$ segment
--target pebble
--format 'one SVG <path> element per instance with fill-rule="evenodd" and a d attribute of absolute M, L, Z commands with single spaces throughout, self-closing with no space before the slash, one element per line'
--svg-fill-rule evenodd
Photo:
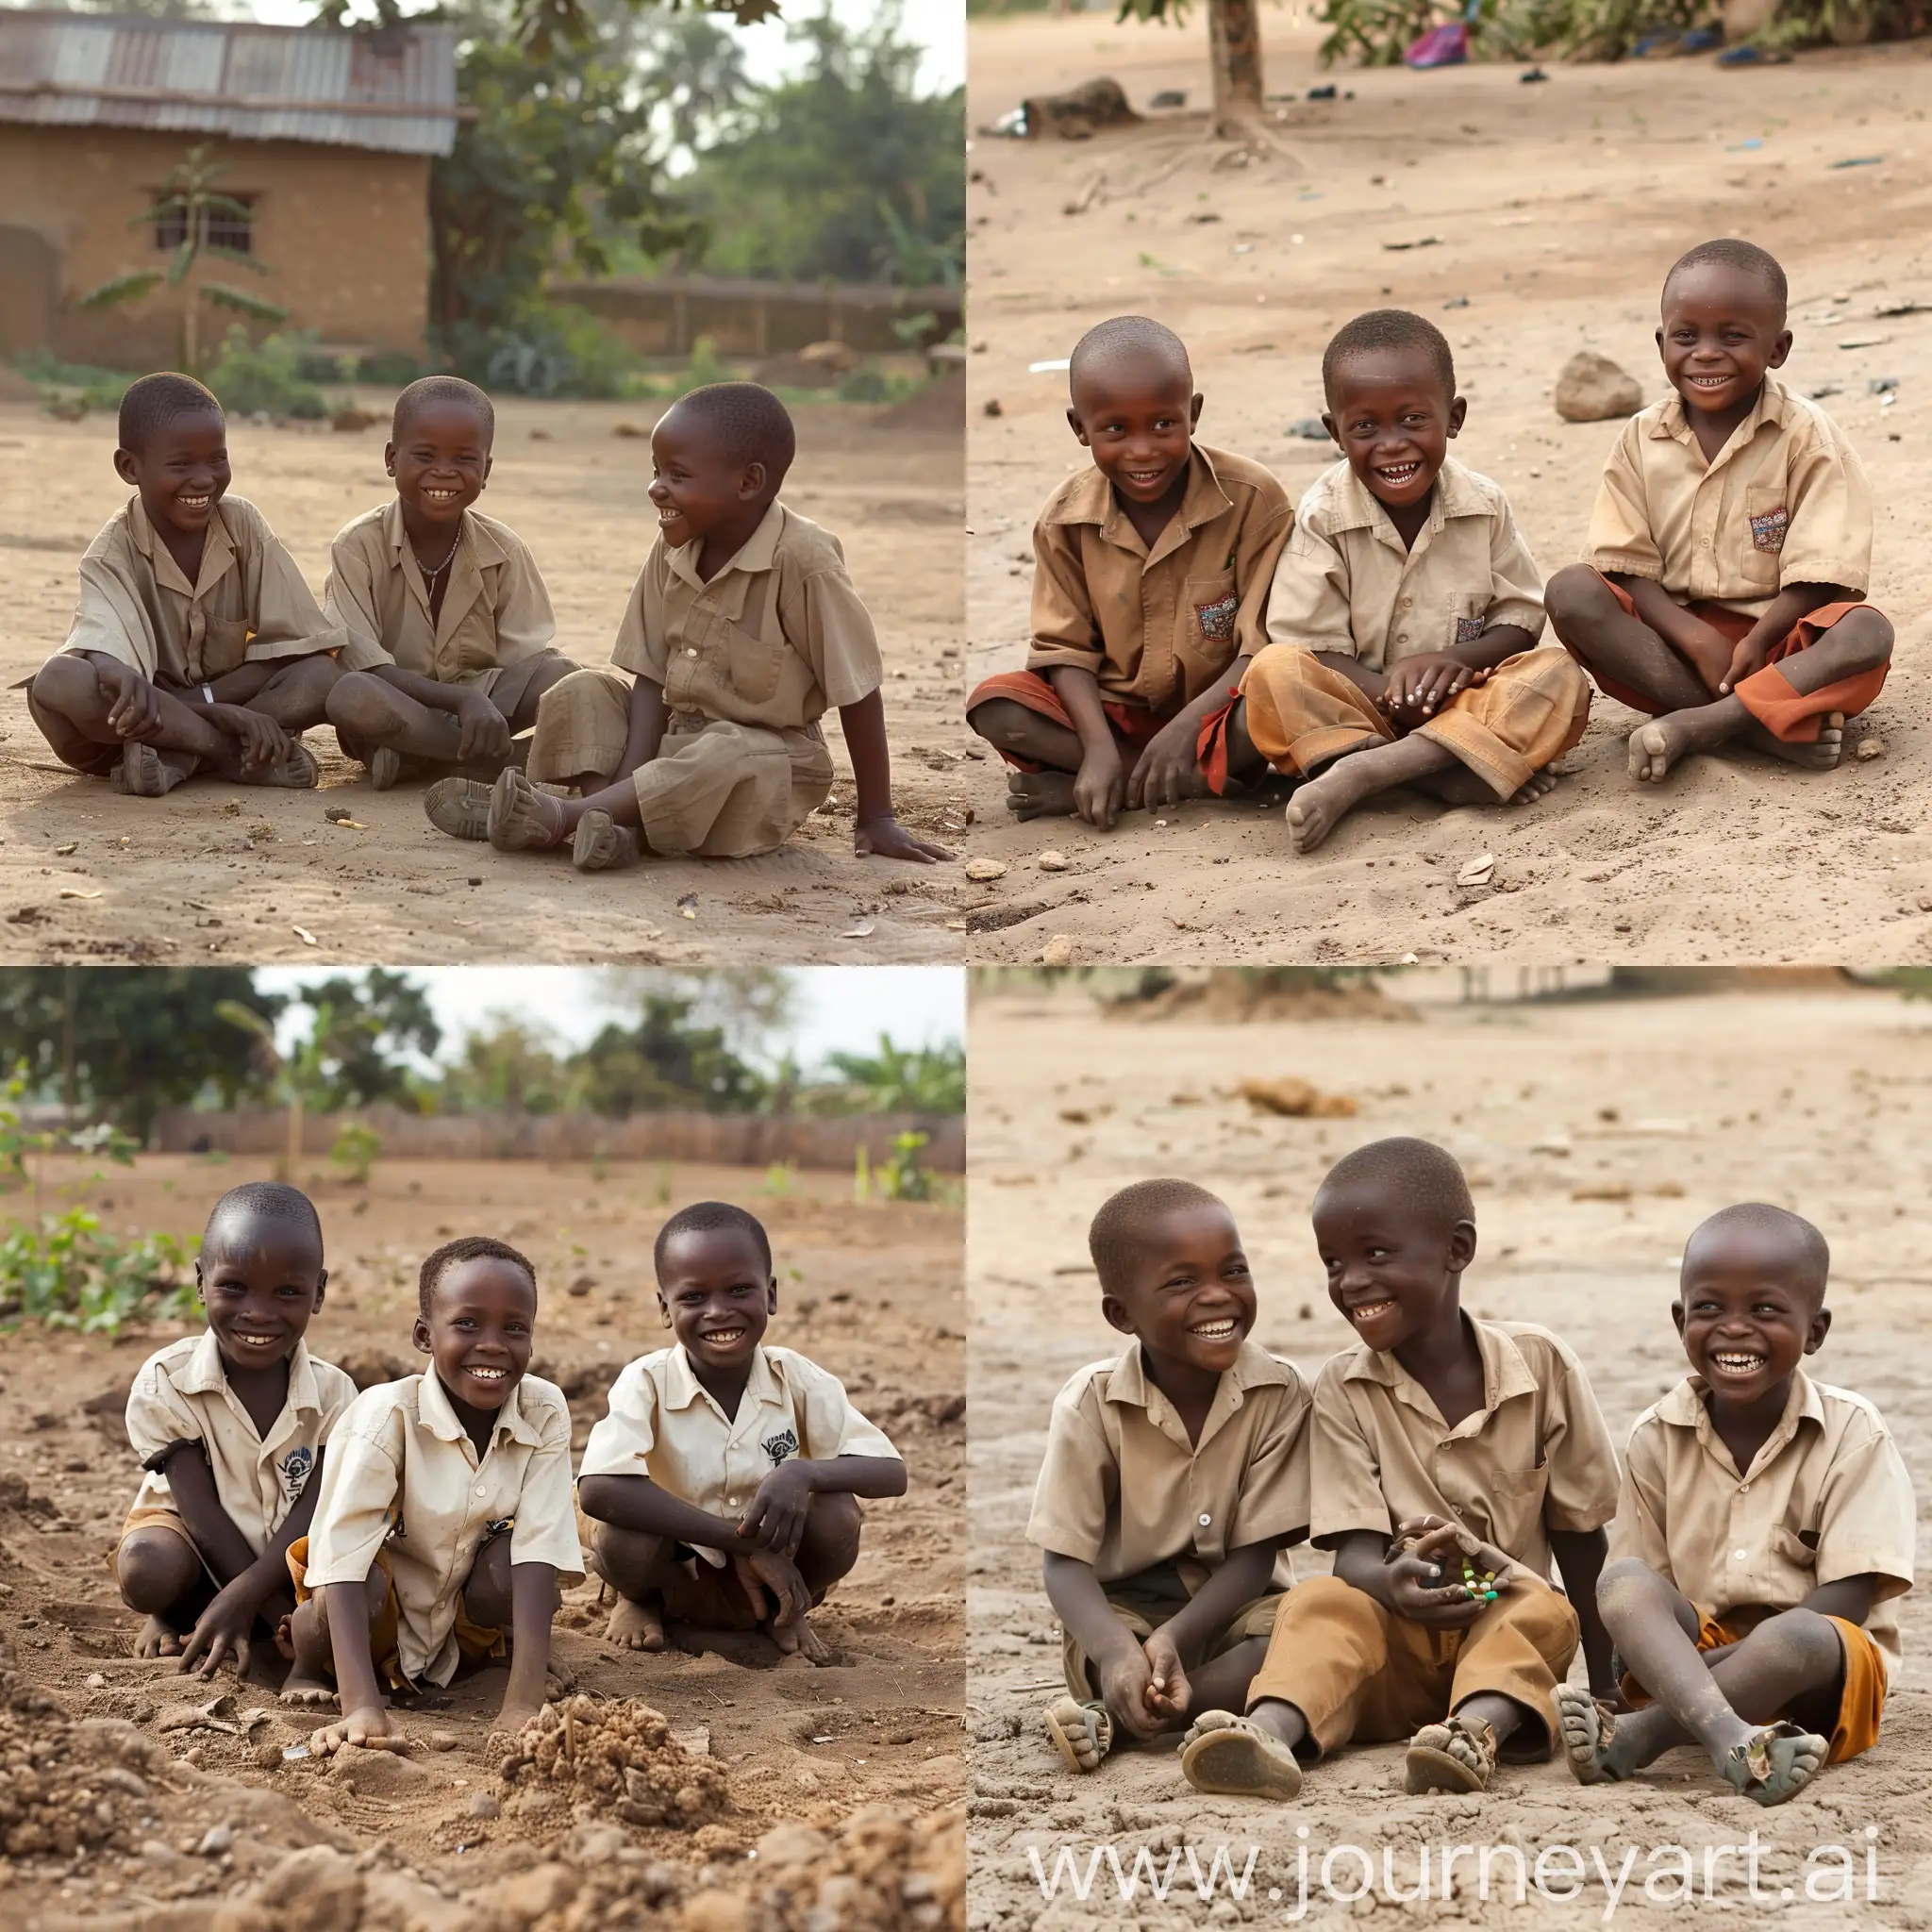
<path fill-rule="evenodd" d="M 1006 875 L 1009 868 L 1005 862 L 988 858 L 976 858 L 968 861 L 964 868 L 966 878 L 976 883 L 987 883 Z"/>
<path fill-rule="evenodd" d="M 497 1799 L 487 1791 L 477 1791 L 469 1800 L 467 1810 L 471 1817 L 481 1819 L 493 1819 L 501 1816 L 501 1807 Z"/>
<path fill-rule="evenodd" d="M 1049 938 L 1039 958 L 1039 964 L 1050 967 L 1059 967 L 1071 964 L 1074 958 L 1074 940 L 1070 935 L 1060 934 Z"/>
<path fill-rule="evenodd" d="M 96 1672 L 88 1674 L 84 1681 L 85 1687 L 91 1690 L 103 1690 L 108 1688 L 108 1679 L 102 1673 Z"/>
<path fill-rule="evenodd" d="M 427 1740 L 430 1750 L 441 1752 L 454 1751 L 458 1748 L 459 1740 L 456 1734 L 445 1730 L 437 1730 L 430 1733 Z"/>
<path fill-rule="evenodd" d="M 1888 748 L 1884 737 L 1874 734 L 1862 737 L 1856 747 L 1855 756 L 1858 761 L 1870 761 L 1885 756 Z"/>
<path fill-rule="evenodd" d="M 196 1848 L 197 1854 L 207 1857 L 218 1857 L 229 1851 L 234 1842 L 235 1833 L 231 1825 L 222 1822 L 210 1827 L 203 1836 Z"/>
<path fill-rule="evenodd" d="M 1041 871 L 1050 873 L 1060 873 L 1070 870 L 1071 862 L 1063 853 L 1051 849 L 1041 853 L 1036 863 Z"/>

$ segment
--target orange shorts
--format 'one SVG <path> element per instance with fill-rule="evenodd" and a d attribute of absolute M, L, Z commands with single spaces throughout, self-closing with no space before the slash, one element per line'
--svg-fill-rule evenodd
<path fill-rule="evenodd" d="M 1840 1633 L 1844 1657 L 1843 1680 L 1839 1710 L 1830 1735 L 1827 1763 L 1840 1763 L 1869 1750 L 1878 1738 L 1887 1688 L 1885 1662 L 1874 1640 L 1861 1625 L 1834 1617 L 1828 1619 Z M 1697 1646 L 1700 1653 L 1740 1641 L 1749 1629 L 1725 1624 L 1700 1609 Z M 1635 1677 L 1627 1674 L 1620 1680 L 1624 1702 L 1635 1709 L 1654 1701 Z"/>

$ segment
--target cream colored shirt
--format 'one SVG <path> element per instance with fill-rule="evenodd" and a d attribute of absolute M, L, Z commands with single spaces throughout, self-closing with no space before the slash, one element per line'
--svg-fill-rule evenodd
<path fill-rule="evenodd" d="M 1783 1417 L 1743 1474 L 1709 1421 L 1704 1379 L 1690 1374 L 1638 1418 L 1628 1446 L 1609 1555 L 1641 1559 L 1705 1612 L 1720 1620 L 1738 1607 L 1792 1607 L 1819 1587 L 1850 1576 L 1873 1574 L 1879 1580 L 1866 1627 L 1892 1673 L 1901 1657 L 1896 1600 L 1912 1587 L 1917 1511 L 1912 1485 L 1898 1445 L 1874 1405 L 1861 1395 L 1813 1379 L 1796 1371 Z"/>
<path fill-rule="evenodd" d="M 209 1330 L 171 1343 L 148 1358 L 133 1380 L 126 1405 L 126 1430 L 136 1456 L 144 1461 L 176 1441 L 199 1441 L 208 1458 L 221 1507 L 258 1557 L 262 1553 L 301 1497 L 319 1453 L 358 1391 L 350 1376 L 333 1365 L 312 1357 L 299 1341 L 289 1358 L 289 1384 L 283 1408 L 264 1438 L 231 1388 L 214 1333 Z M 164 1474 L 146 1472 L 131 1507 L 179 1510 Z"/>
<path fill-rule="evenodd" d="M 1551 1574 L 1550 1532 L 1587 1532 L 1606 1526 L 1616 1511 L 1619 1477 L 1616 1456 L 1592 1391 L 1575 1356 L 1562 1340 L 1537 1324 L 1483 1321 L 1464 1312 L 1483 1358 L 1484 1404 L 1451 1429 L 1422 1385 L 1393 1357 L 1358 1344 L 1332 1357 L 1317 1375 L 1311 1429 L 1312 1539 L 1330 1546 L 1354 1530 L 1389 1534 L 1404 1520 L 1433 1514 L 1458 1522 L 1541 1579 Z"/>
<path fill-rule="evenodd" d="M 341 660 L 346 670 L 364 670 L 390 663 L 442 684 L 489 686 L 497 673 L 551 648 L 557 629 L 546 587 L 528 548 L 508 525 L 469 508 L 462 512 L 439 618 L 431 620 L 427 587 L 406 531 L 399 500 L 393 499 L 349 523 L 334 539 L 325 599 L 327 615 L 346 629 L 347 644 Z"/>
<path fill-rule="evenodd" d="M 487 1455 L 480 1458 L 432 1368 L 422 1374 L 363 1391 L 341 1418 L 333 1434 L 309 1538 L 305 1581 L 308 1589 L 365 1581 L 378 1550 L 387 1550 L 400 1609 L 399 1655 L 409 1679 L 446 1685 L 458 1662 L 455 1624 L 464 1585 L 491 1524 L 512 1521 L 510 1564 L 548 1563 L 568 1580 L 585 1574 L 572 1492 L 570 1413 L 560 1389 L 526 1374 L 498 1412 Z"/>
<path fill-rule="evenodd" d="M 1268 607 L 1268 636 L 1273 641 L 1347 656 L 1380 673 L 1407 658 L 1474 643 L 1491 625 L 1512 625 L 1539 638 L 1544 625 L 1541 574 L 1498 485 L 1450 458 L 1438 475 L 1426 521 L 1411 548 L 1406 547 L 1386 508 L 1341 461 L 1325 471 L 1306 492 L 1276 571 Z"/>
<path fill-rule="evenodd" d="M 1869 587 L 1874 520 L 1871 491 L 1863 466 L 1841 430 L 1819 406 L 1790 391 L 1774 374 L 1767 374 L 1758 401 L 1713 460 L 1707 462 L 1675 392 L 1627 422 L 1611 452 L 1591 517 L 1585 557 L 1597 570 L 1654 580 L 1677 603 L 1708 599 L 1752 616 L 1761 614 L 1783 587 L 1803 583 L 1836 584 L 1862 596 Z"/>
<path fill-rule="evenodd" d="M 883 675 L 875 628 L 848 575 L 838 538 L 775 501 L 749 540 L 707 585 L 697 575 L 698 540 L 674 549 L 654 546 L 633 591 L 611 656 L 615 666 L 660 684 L 669 709 L 779 731 L 810 728 L 825 710 L 857 703 L 880 687 Z"/>
<path fill-rule="evenodd" d="M 149 680 L 178 687 L 212 680 L 248 662 L 341 650 L 345 635 L 319 608 L 292 557 L 253 504 L 229 493 L 217 502 L 207 531 L 197 581 L 191 585 L 148 519 L 138 494 L 99 533 L 80 560 L 80 600 L 63 651 L 97 653 L 128 664 Z"/>
<path fill-rule="evenodd" d="M 1120 505 L 1107 477 L 1091 466 L 1063 483 L 1044 507 L 1036 525 L 1029 670 L 1079 667 L 1094 675 L 1104 698 L 1168 713 L 1201 694 L 1235 659 L 1265 643 L 1269 585 L 1293 517 L 1284 486 L 1258 461 L 1195 444 L 1181 507 L 1149 549 Z"/>
<path fill-rule="evenodd" d="M 1309 1395 L 1296 1368 L 1249 1341 L 1221 1379 L 1197 1441 L 1191 1441 L 1173 1405 L 1146 1374 L 1138 1341 L 1121 1357 L 1081 1369 L 1056 1398 L 1026 1533 L 1028 1541 L 1051 1552 L 1091 1564 L 1103 1585 L 1169 1563 L 1212 1572 L 1236 1549 L 1270 1540 L 1299 1541 L 1310 1521 Z M 1283 1589 L 1293 1581 L 1286 1553 L 1277 1557 L 1274 1582 Z"/>
<path fill-rule="evenodd" d="M 789 1457 L 821 1460 L 847 1456 L 902 1458 L 886 1435 L 853 1406 L 838 1377 L 791 1348 L 759 1346 L 735 1416 L 729 1416 L 695 1375 L 681 1343 L 632 1360 L 611 1387 L 607 1415 L 592 1427 L 579 1464 L 579 1479 L 591 1476 L 644 1476 L 675 1497 L 719 1519 L 734 1520 L 749 1506 L 764 1477 Z M 715 1566 L 725 1563 L 724 1552 L 703 1547 L 698 1552 Z"/>

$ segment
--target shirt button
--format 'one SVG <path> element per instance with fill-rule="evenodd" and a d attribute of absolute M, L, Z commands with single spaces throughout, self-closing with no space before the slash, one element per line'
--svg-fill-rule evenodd
<path fill-rule="evenodd" d="M 1409 596 L 1404 596 L 1401 600 L 1401 608 L 1411 608 L 1413 603 L 1413 598 Z"/>
<path fill-rule="evenodd" d="M 475 1494 L 479 1498 L 485 1495 L 486 1491 L 484 1486 L 478 1485 L 475 1491 Z"/>
<path fill-rule="evenodd" d="M 1211 1515 L 1204 1512 L 1198 1518 L 1199 1526 L 1207 1527 L 1211 1525 Z"/>
<path fill-rule="evenodd" d="M 1408 641 L 1408 637 L 1407 633 L 1397 635 L 1396 641 L 1398 644 L 1406 644 Z"/>
<path fill-rule="evenodd" d="M 686 655 L 690 658 L 696 658 L 699 654 L 696 648 L 691 647 L 687 649 Z"/>
<path fill-rule="evenodd" d="M 1748 1560 L 1748 1553 L 1746 1549 L 1739 1547 L 1734 1553 L 1734 1559 L 1741 1562 Z"/>

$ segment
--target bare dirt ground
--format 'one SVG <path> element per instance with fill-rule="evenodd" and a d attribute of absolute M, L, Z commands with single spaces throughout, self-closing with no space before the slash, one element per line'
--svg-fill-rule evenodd
<path fill-rule="evenodd" d="M 1309 1376 L 1344 1343 L 1308 1234 L 1307 1207 L 1322 1174 L 1349 1147 L 1393 1133 L 1428 1135 L 1455 1150 L 1474 1181 L 1481 1242 L 1464 1301 L 1485 1316 L 1545 1323 L 1578 1349 L 1620 1446 L 1637 1413 L 1685 1373 L 1668 1314 L 1685 1235 L 1708 1211 L 1744 1198 L 1780 1202 L 1817 1220 L 1832 1242 L 1834 1326 L 1816 1373 L 1870 1395 L 1891 1424 L 1923 1497 L 1932 1491 L 1932 1376 L 1926 1370 L 1924 1138 L 1932 1120 L 1932 1009 L 1883 994 L 1719 995 L 1663 1001 L 1419 1007 L 1419 1024 L 1361 1018 L 1239 1025 L 1105 1018 L 1071 987 L 1060 995 L 981 997 L 973 1014 L 969 1371 L 974 1400 L 968 1571 L 974 1926 L 1283 1924 L 1298 1902 L 1293 1858 L 1345 1843 L 1391 1850 L 1396 1889 L 1414 1890 L 1420 1844 L 1495 1845 L 1601 1847 L 1614 1873 L 1634 1845 L 1635 1875 L 1615 1915 L 1594 1879 L 1573 1907 L 1529 1905 L 1531 1922 L 1601 1924 L 1642 1912 L 1650 1847 L 1689 1847 L 1702 1886 L 1704 1848 L 1759 1829 L 1767 1906 L 1748 1903 L 1741 1863 L 1718 1867 L 1715 1897 L 1678 1909 L 1740 1924 L 1921 1926 L 1932 1922 L 1932 1693 L 1924 1593 L 1903 1604 L 1905 1659 L 1878 1746 L 1773 1812 L 1722 1790 L 1698 1755 L 1677 1750 L 1629 1785 L 1583 1790 L 1557 1764 L 1505 1769 L 1483 1798 L 1407 1798 L 1398 1747 L 1346 1751 L 1312 1773 L 1295 1807 L 1205 1798 L 1183 1784 L 1170 1749 L 1123 1752 L 1085 1780 L 1064 1771 L 1038 1719 L 1061 1682 L 1058 1631 L 1023 1532 L 1055 1391 L 1077 1366 L 1119 1352 L 1085 1257 L 1086 1222 L 1114 1188 L 1162 1172 L 1192 1176 L 1221 1191 L 1237 1213 L 1261 1297 L 1257 1338 Z M 1249 1899 L 1197 1903 L 1183 1864 L 1176 1900 L 1121 1904 L 1106 1867 L 1088 1905 L 1044 1904 L 1027 1857 L 1107 1842 L 1124 1863 L 1191 1846 L 1204 1874 L 1224 1844 L 1238 1868 L 1260 1847 Z M 1804 1891 L 1805 1853 L 1828 1842 L 1863 1848 L 1866 1826 L 1876 1829 L 1877 1903 L 1811 1904 Z M 1277 1119 L 1232 1097 L 1240 1080 L 1292 1075 L 1359 1102 L 1355 1119 Z M 1436 1903 L 1392 1913 L 1403 1924 L 1522 1924 L 1502 1859 L 1486 1904 L 1465 1861 L 1454 1901 Z M 1359 1882 L 1359 1867 L 1343 1858 L 1333 1880 L 1344 1894 Z M 1341 1922 L 1316 1892 L 1307 1923 Z M 1327 1566 L 1304 1548 L 1293 1558 L 1302 1576 Z"/>
<path fill-rule="evenodd" d="M 814 1875 L 790 1880 L 796 1913 L 826 1904 L 841 1925 L 938 1926 L 960 1920 L 964 1859 L 958 1841 L 962 1764 L 963 1354 L 958 1210 L 941 1206 L 854 1206 L 842 1177 L 806 1174 L 780 1199 L 748 1170 L 522 1163 L 382 1162 L 366 1190 L 315 1178 L 331 1263 L 330 1295 L 308 1339 L 364 1383 L 417 1370 L 408 1341 L 420 1257 L 450 1234 L 487 1226 L 530 1252 L 543 1286 L 536 1367 L 570 1393 L 580 1445 L 623 1362 L 662 1342 L 649 1275 L 649 1240 L 675 1204 L 717 1195 L 745 1201 L 772 1228 L 782 1291 L 772 1335 L 832 1367 L 908 1457 L 908 1496 L 871 1506 L 861 1562 L 816 1616 L 840 1660 L 826 1670 L 780 1659 L 763 1638 L 680 1634 L 682 1646 L 648 1659 L 608 1648 L 591 1584 L 569 1592 L 556 1651 L 604 1717 L 634 1699 L 660 1710 L 701 1760 L 672 1780 L 704 1800 L 682 1828 L 629 1827 L 584 1789 L 527 1797 L 498 1780 L 504 1748 L 487 1742 L 505 1680 L 492 1669 L 404 1710 L 410 1757 L 284 1758 L 323 1718 L 280 1707 L 271 1682 L 198 1681 L 128 1654 L 134 1626 L 105 1569 L 136 1480 L 119 1413 L 135 1369 L 177 1329 L 152 1326 L 108 1339 L 24 1330 L 0 1339 L 0 1875 L 8 1926 L 111 1925 L 137 1932 L 283 1926 L 287 1932 L 348 1932 L 358 1923 L 389 1932 L 644 1924 L 718 1932 L 770 1924 L 736 1894 L 802 1859 Z M 215 1195 L 255 1173 L 252 1163 L 154 1156 L 92 1191 L 114 1226 L 196 1233 Z M 170 1729 L 181 1707 L 219 1693 L 230 1730 Z M 18 1817 L 23 1740 L 38 1744 L 45 1801 Z M 838 1871 L 889 1875 L 890 1912 L 866 1890 L 819 1892 Z M 301 1918 L 296 1898 L 333 1887 L 350 1898 Z M 794 1835 L 767 1843 L 763 1866 L 745 1856 L 780 1824 Z M 196 1850 L 221 1825 L 233 1834 L 225 1850 Z M 274 1874 L 301 1849 L 317 1868 Z"/>
<path fill-rule="evenodd" d="M 1354 98 L 1285 106 L 1274 130 L 1281 156 L 1231 166 L 1238 150 L 1206 141 L 1206 25 L 1121 27 L 1093 14 L 975 21 L 971 27 L 972 124 L 976 130 L 1029 94 L 1112 73 L 1142 109 L 1158 89 L 1187 89 L 1190 108 L 1082 142 L 975 140 L 971 158 L 968 681 L 1024 660 L 1034 513 L 1083 455 L 1064 425 L 1065 375 L 1027 373 L 1111 312 L 1147 311 L 1177 327 L 1193 351 L 1205 441 L 1262 458 L 1298 498 L 1336 452 L 1288 428 L 1321 410 L 1319 351 L 1341 322 L 1372 306 L 1413 307 L 1450 335 L 1471 412 L 1456 454 L 1503 484 L 1545 573 L 1577 558 L 1614 424 L 1563 425 L 1550 403 L 1557 369 L 1579 346 L 1599 349 L 1661 393 L 1653 333 L 1662 274 L 1682 249 L 1720 232 L 1769 244 L 1790 274 L 1796 344 L 1786 373 L 1807 393 L 1837 385 L 1826 406 L 1857 444 L 1879 499 L 1874 592 L 1899 634 L 1890 683 L 1860 728 L 1884 740 L 1883 758 L 1805 779 L 1756 754 L 1699 758 L 1655 789 L 1625 777 L 1624 741 L 1638 716 L 1602 697 L 1557 794 L 1529 811 L 1453 810 L 1398 792 L 1358 813 L 1310 858 L 1293 856 L 1276 801 L 1194 805 L 1099 834 L 1074 822 L 1010 825 L 995 763 L 974 766 L 974 850 L 1012 866 L 969 914 L 974 957 L 1024 962 L 1063 933 L 1079 959 L 1388 958 L 1918 959 L 1932 952 L 1932 748 L 1914 722 L 1926 707 L 1927 579 L 1916 533 L 1932 494 L 1932 318 L 1874 314 L 1892 300 L 1932 301 L 1932 261 L 1924 245 L 1932 148 L 1924 122 L 1928 42 L 1812 55 L 1764 72 L 1717 70 L 1709 58 L 1550 68 L 1546 84 L 1522 86 L 1515 65 L 1421 73 L 1318 69 L 1318 30 L 1265 8 L 1269 88 L 1289 95 L 1332 81 Z M 1483 851 L 1497 858 L 1488 886 L 1459 890 L 1457 872 Z M 1057 847 L 1072 868 L 1041 877 L 1033 859 Z M 1877 377 L 1898 378 L 1891 408 L 1867 390 Z"/>
<path fill-rule="evenodd" d="M 21 691 L 0 690 L 0 955 L 21 964 L 122 958 L 181 965 L 209 958 L 447 961 L 917 961 L 958 957 L 959 870 L 856 858 L 852 850 L 853 789 L 836 717 L 825 727 L 842 775 L 831 801 L 777 854 L 732 863 L 656 861 L 620 876 L 581 875 L 555 855 L 502 856 L 442 837 L 424 817 L 421 782 L 378 795 L 324 726 L 308 735 L 322 766 L 321 792 L 274 792 L 199 779 L 160 802 L 125 799 L 58 765 L 33 726 Z M 823 404 L 797 411 L 801 448 L 786 500 L 838 534 L 882 637 L 896 803 L 908 824 L 951 845 L 967 819 L 959 766 L 961 438 L 943 411 L 916 403 L 895 423 L 882 410 Z M 648 441 L 614 437 L 619 422 L 647 430 L 658 407 L 503 400 L 487 509 L 518 528 L 540 560 L 557 610 L 559 647 L 587 665 L 604 662 L 650 539 Z M 28 405 L 0 405 L 0 451 L 16 479 L 0 512 L 0 576 L 8 614 L 0 641 L 0 687 L 25 680 L 67 635 L 79 554 L 127 494 L 111 471 L 112 418 L 60 424 Z M 381 426 L 351 434 L 233 425 L 234 491 L 261 507 L 320 595 L 336 530 L 387 495 Z M 323 813 L 346 806 L 358 825 L 340 828 Z M 391 397 L 369 391 L 361 401 L 386 418 Z M 679 900 L 695 894 L 695 920 L 680 916 Z"/>

